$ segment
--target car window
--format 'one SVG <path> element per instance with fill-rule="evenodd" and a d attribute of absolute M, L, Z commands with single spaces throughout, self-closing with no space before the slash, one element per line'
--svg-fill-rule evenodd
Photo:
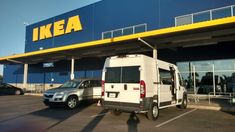
<path fill-rule="evenodd" d="M 82 89 L 91 87 L 91 81 L 89 80 L 90 81 L 85 81 L 81 84 L 79 88 Z"/>
<path fill-rule="evenodd" d="M 92 80 L 91 83 L 91 87 L 100 87 L 101 85 L 101 81 L 97 80 Z"/>
<path fill-rule="evenodd" d="M 5 85 L 4 83 L 0 85 L 0 89 L 7 89 L 14 88 L 12 85 L 6 84 Z"/>

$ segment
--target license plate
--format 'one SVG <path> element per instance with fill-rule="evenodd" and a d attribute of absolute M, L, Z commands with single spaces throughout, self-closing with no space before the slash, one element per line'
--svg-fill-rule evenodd
<path fill-rule="evenodd" d="M 235 103 L 235 98 L 233 98 L 232 102 Z"/>
<path fill-rule="evenodd" d="M 116 98 L 116 93 L 109 93 L 109 97 L 112 98 Z"/>

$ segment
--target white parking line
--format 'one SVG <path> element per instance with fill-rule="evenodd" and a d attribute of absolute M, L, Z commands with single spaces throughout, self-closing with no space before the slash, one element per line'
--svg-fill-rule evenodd
<path fill-rule="evenodd" d="M 196 111 L 198 109 L 194 109 L 192 110 L 187 112 L 173 118 L 160 124 L 154 127 L 160 127 L 175 120 L 190 113 Z"/>
<path fill-rule="evenodd" d="M 109 113 L 101 113 L 103 114 L 99 114 L 91 116 L 89 117 L 92 118 L 105 115 Z"/>

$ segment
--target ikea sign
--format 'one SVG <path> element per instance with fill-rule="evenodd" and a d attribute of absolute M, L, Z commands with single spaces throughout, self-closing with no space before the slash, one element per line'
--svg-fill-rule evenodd
<path fill-rule="evenodd" d="M 70 17 L 66 20 L 60 20 L 53 23 L 49 23 L 49 24 L 34 28 L 33 31 L 33 35 L 32 40 L 35 42 L 39 40 L 42 40 L 50 38 L 57 36 L 58 36 L 70 33 L 73 31 L 74 32 L 81 31 L 82 29 L 81 20 L 80 22 L 80 17 L 78 15 Z"/>

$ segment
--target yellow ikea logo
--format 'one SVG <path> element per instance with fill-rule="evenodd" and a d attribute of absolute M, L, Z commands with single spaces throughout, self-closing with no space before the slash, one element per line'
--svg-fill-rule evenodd
<path fill-rule="evenodd" d="M 34 42 L 40 40 L 47 39 L 52 37 L 61 35 L 71 33 L 73 30 L 74 32 L 82 30 L 82 27 L 79 15 L 68 18 L 67 23 L 67 25 L 65 25 L 65 20 L 60 20 L 53 23 L 50 23 L 46 25 L 34 28 L 33 31 L 33 37 L 32 39 Z M 53 32 L 51 32 L 51 29 L 53 25 Z"/>

